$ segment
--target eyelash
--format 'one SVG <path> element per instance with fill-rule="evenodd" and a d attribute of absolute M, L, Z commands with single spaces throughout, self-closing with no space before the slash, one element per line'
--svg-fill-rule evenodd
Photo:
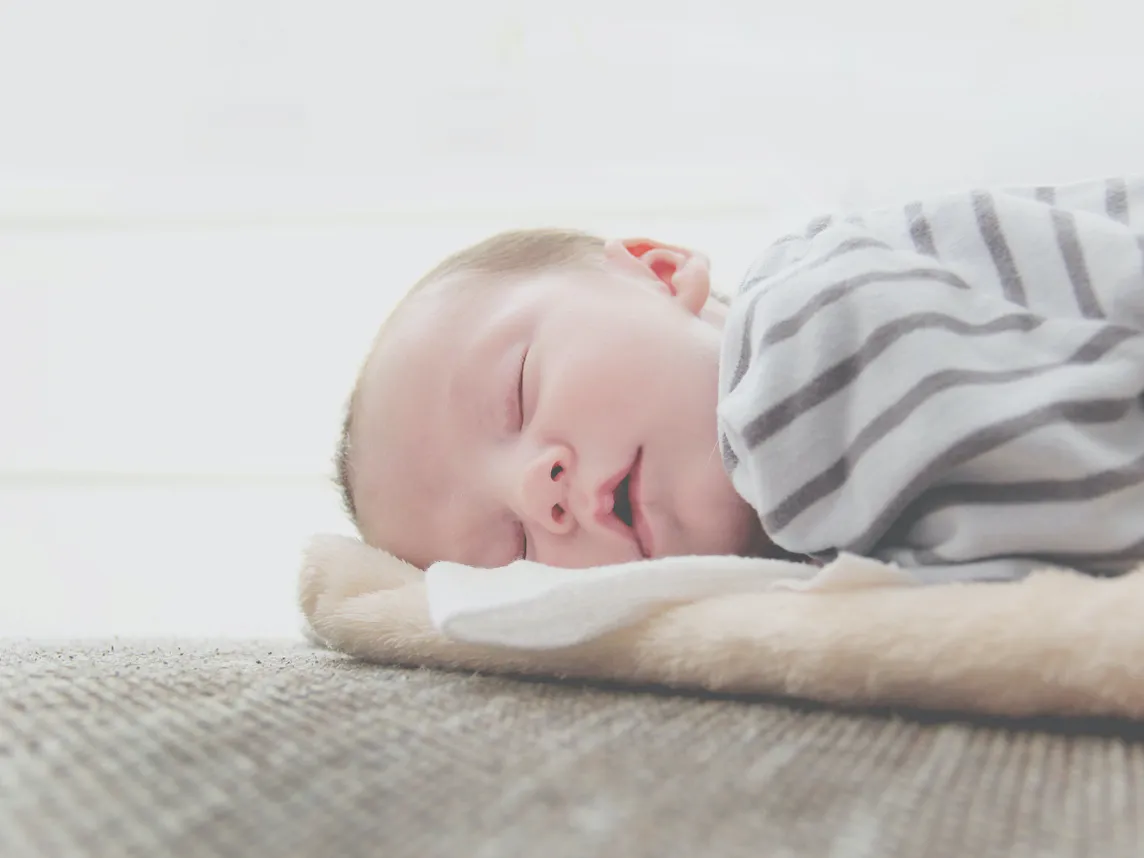
<path fill-rule="evenodd" d="M 516 426 L 518 431 L 523 430 L 524 418 L 523 390 L 525 365 L 530 351 L 526 350 L 521 360 L 518 380 L 517 401 L 517 415 Z M 527 559 L 527 537 L 523 522 L 518 524 L 520 532 L 520 549 L 518 559 Z"/>
<path fill-rule="evenodd" d="M 523 428 L 524 415 L 523 412 L 524 407 L 523 402 L 523 397 L 524 371 L 529 352 L 526 350 L 521 361 L 518 376 L 516 424 L 518 431 Z"/>

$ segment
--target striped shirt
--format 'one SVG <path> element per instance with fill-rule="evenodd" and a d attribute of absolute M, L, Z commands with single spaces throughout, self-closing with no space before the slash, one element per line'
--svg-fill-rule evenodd
<path fill-rule="evenodd" d="M 1144 178 L 1000 192 L 951 195 L 856 217 L 820 218 L 801 234 L 778 240 L 749 272 L 730 308 L 721 355 L 719 425 L 724 463 L 737 491 L 754 507 L 769 537 L 782 549 L 826 560 L 843 550 L 898 563 L 926 581 L 1016 578 L 1041 565 L 1064 565 L 1097 574 L 1118 574 L 1144 558 L 1144 184 Z"/>

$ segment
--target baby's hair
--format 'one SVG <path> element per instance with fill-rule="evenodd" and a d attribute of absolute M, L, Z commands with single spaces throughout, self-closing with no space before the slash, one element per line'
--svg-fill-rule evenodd
<path fill-rule="evenodd" d="M 580 231 L 564 229 L 533 229 L 503 232 L 449 256 L 416 283 L 389 316 L 390 321 L 407 300 L 428 285 L 460 273 L 509 276 L 542 271 L 562 266 L 593 262 L 602 258 L 605 242 L 602 238 Z M 364 365 L 348 402 L 335 455 L 335 482 L 341 494 L 345 511 L 354 523 L 358 524 L 353 488 L 351 460 L 351 441 L 356 401 Z M 388 319 L 378 332 L 374 345 L 384 332 Z"/>

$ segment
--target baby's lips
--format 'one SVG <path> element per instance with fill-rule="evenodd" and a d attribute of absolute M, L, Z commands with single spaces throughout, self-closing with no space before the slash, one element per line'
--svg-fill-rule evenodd
<path fill-rule="evenodd" d="M 612 514 L 614 508 L 615 498 L 615 493 L 614 492 L 606 492 L 600 497 L 597 509 L 597 515 L 601 517 L 608 516 Z"/>
<path fill-rule="evenodd" d="M 622 469 L 614 474 L 596 488 L 594 497 L 595 505 L 595 515 L 598 520 L 603 521 L 611 517 L 614 510 L 616 490 L 630 472 L 630 466 Z"/>

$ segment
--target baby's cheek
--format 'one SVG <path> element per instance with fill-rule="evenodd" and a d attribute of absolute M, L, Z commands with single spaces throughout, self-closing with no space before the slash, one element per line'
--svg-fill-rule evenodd
<path fill-rule="evenodd" d="M 631 404 L 636 395 L 623 370 L 600 349 L 584 349 L 580 354 L 568 354 L 560 358 L 548 377 L 547 395 L 551 397 L 553 409 L 563 419 L 577 419 L 589 416 L 617 415 Z"/>

